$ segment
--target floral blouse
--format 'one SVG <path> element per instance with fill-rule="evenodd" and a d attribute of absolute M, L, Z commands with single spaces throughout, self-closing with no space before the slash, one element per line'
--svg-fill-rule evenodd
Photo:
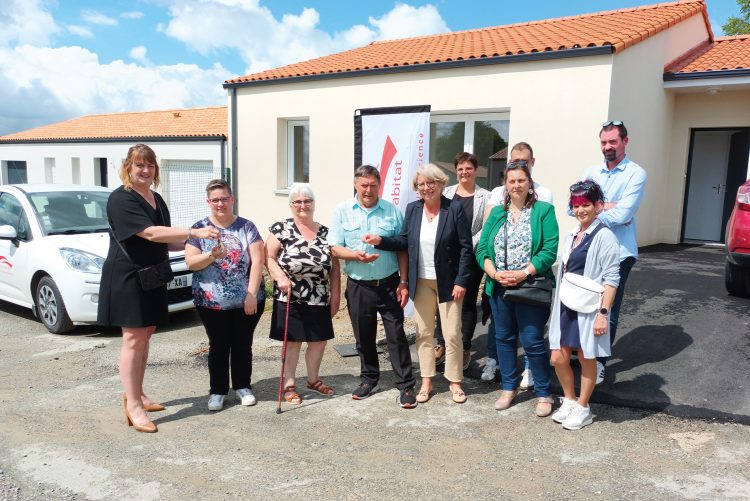
<path fill-rule="evenodd" d="M 505 223 L 507 227 L 508 246 L 507 249 L 507 270 L 520 270 L 531 261 L 531 239 L 530 208 L 523 207 L 520 212 L 518 219 L 514 224 L 509 211 Z M 496 259 L 495 266 L 498 271 L 506 271 L 505 264 L 505 229 L 501 228 L 498 232 L 495 239 L 494 246 Z"/>
<path fill-rule="evenodd" d="M 317 234 L 313 240 L 308 242 L 302 235 L 291 218 L 275 223 L 270 228 L 270 232 L 281 242 L 281 249 L 276 261 L 292 283 L 292 301 L 312 305 L 329 305 L 330 287 L 329 275 L 332 269 L 333 262 L 328 239 L 328 230 L 326 226 L 320 225 Z M 286 302 L 288 297 L 274 285 L 274 298 L 280 301 Z"/>
<path fill-rule="evenodd" d="M 218 228 L 221 234 L 220 240 L 227 250 L 227 256 L 215 261 L 204 269 L 194 272 L 192 286 L 195 306 L 220 310 L 242 308 L 247 292 L 251 260 L 248 250 L 249 245 L 262 240 L 255 224 L 244 218 L 238 217 L 228 228 Z M 210 252 L 218 243 L 209 239 L 190 238 L 187 243 L 200 249 L 202 253 Z M 213 225 L 207 216 L 193 225 L 193 230 Z M 260 303 L 264 298 L 264 285 L 262 279 L 256 297 Z"/>

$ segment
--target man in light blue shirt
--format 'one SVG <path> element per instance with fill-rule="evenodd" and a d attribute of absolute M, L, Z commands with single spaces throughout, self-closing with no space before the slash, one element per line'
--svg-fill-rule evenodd
<path fill-rule="evenodd" d="M 638 255 L 636 228 L 636 215 L 643 197 L 647 176 L 645 170 L 628 158 L 625 152 L 628 141 L 628 133 L 623 121 L 608 121 L 603 124 L 599 135 L 601 148 L 605 160 L 604 164 L 591 167 L 585 173 L 581 180 L 591 179 L 600 185 L 606 198 L 604 209 L 598 219 L 609 228 L 618 238 L 620 249 L 620 281 L 611 311 L 601 310 L 600 315 L 609 315 L 610 333 L 610 343 L 614 342 L 626 281 Z M 604 381 L 606 357 L 597 360 L 598 370 L 596 385 Z"/>
<path fill-rule="evenodd" d="M 400 235 L 403 217 L 399 209 L 389 202 L 379 198 L 380 174 L 375 167 L 364 165 L 355 170 L 354 185 L 358 196 L 339 205 L 334 211 L 329 229 L 328 239 L 334 257 L 346 260 L 344 270 L 348 277 L 345 295 L 361 364 L 361 384 L 352 392 L 352 398 L 359 401 L 377 392 L 380 373 L 376 344 L 377 314 L 383 319 L 389 356 L 396 378 L 396 386 L 400 391 L 399 404 L 403 409 L 417 406 L 411 357 L 403 326 L 404 320 L 403 308 L 408 300 L 408 259 L 406 253 L 386 251 L 373 253 L 374 248 L 362 242 L 362 237 L 368 233 L 383 236 Z"/>

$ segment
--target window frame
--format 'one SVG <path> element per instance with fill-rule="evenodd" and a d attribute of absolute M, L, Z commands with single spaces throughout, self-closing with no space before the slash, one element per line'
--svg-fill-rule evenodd
<path fill-rule="evenodd" d="M 309 118 L 286 119 L 286 182 L 286 186 L 282 189 L 288 190 L 294 182 L 305 182 L 295 180 L 295 154 L 294 131 L 295 127 L 306 127 L 308 136 L 307 160 L 308 168 L 308 178 L 309 176 L 310 154 L 310 122 Z"/>

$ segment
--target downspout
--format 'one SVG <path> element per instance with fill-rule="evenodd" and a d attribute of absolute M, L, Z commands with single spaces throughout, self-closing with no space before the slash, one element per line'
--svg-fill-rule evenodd
<path fill-rule="evenodd" d="M 239 200 L 238 179 L 237 154 L 238 149 L 237 142 L 237 113 L 236 109 L 237 103 L 237 88 L 233 87 L 231 90 L 230 121 L 230 133 L 231 155 L 231 185 L 235 200 Z M 235 214 L 238 214 L 238 204 L 235 204 L 234 210 Z"/>

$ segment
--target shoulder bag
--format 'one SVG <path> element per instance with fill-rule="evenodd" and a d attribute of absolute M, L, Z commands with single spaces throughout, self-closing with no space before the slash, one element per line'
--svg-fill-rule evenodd
<path fill-rule="evenodd" d="M 513 287 L 506 287 L 502 298 L 507 301 L 529 304 L 535 306 L 550 307 L 552 298 L 553 282 L 550 278 L 542 276 L 529 276 L 518 285 Z M 507 271 L 507 248 L 508 244 L 507 231 L 508 220 L 506 215 L 506 220 L 504 226 L 505 243 L 504 250 L 504 258 L 505 268 Z"/>

